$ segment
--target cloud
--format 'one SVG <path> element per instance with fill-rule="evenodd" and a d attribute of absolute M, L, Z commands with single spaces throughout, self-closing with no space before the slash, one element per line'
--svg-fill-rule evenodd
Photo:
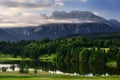
<path fill-rule="evenodd" d="M 80 0 L 80 2 L 87 2 L 89 0 Z"/>
<path fill-rule="evenodd" d="M 45 11 L 53 11 L 56 7 L 60 6 L 59 7 L 64 5 L 64 3 L 60 0 L 0 0 L 0 25 L 1 27 L 5 26 L 3 27 L 8 26 L 25 26 L 34 25 L 38 25 L 44 22 L 46 22 L 45 19 L 46 18 L 48 18 L 44 15 L 40 15 L 40 12 Z"/>
<path fill-rule="evenodd" d="M 49 18 L 44 14 L 42 14 L 40 15 L 41 12 L 48 11 L 52 11 L 56 9 L 58 7 L 63 7 L 65 5 L 65 1 L 75 1 L 84 2 L 87 0 L 0 0 L 0 27 L 13 26 L 31 26 L 43 24 L 50 23 L 57 23 L 61 22 L 59 23 L 65 22 L 63 23 L 68 22 L 76 22 L 79 20 L 75 19 L 69 19 L 71 20 L 67 19 L 66 20 L 60 19 Z"/>
<path fill-rule="evenodd" d="M 65 4 L 61 1 L 63 0 L 55 0 L 55 5 L 63 6 Z"/>
<path fill-rule="evenodd" d="M 1 27 L 4 26 L 4 27 L 13 26 L 34 26 L 44 23 L 41 21 L 45 21 L 45 20 L 44 16 L 40 15 L 41 14 L 36 14 L 27 12 L 23 13 L 18 13 L 14 12 L 16 13 L 12 12 L 12 13 L 16 15 L 9 14 L 10 15 L 7 15 L 9 12 L 10 11 L 4 13 L 8 13 L 5 15 L 1 14 L 0 17 L 1 15 L 0 20 Z"/>
<path fill-rule="evenodd" d="M 58 11 L 52 12 L 54 13 L 50 16 L 48 16 L 44 14 L 39 14 L 26 11 L 27 12 L 21 13 L 19 9 L 18 10 L 14 10 L 14 8 L 10 8 L 9 10 L 7 9 L 2 13 L 0 14 L 1 18 L 0 16 L 0 22 L 1 26 L 7 27 L 10 26 L 16 26 L 20 27 L 24 26 L 22 27 L 27 26 L 35 26 L 44 24 L 53 23 L 73 23 L 88 22 L 93 22 L 97 20 L 99 21 L 104 20 L 104 19 L 97 17 L 94 15 L 96 13 L 95 11 L 93 15 L 93 13 L 92 12 L 82 11 L 74 11 L 68 12 L 62 11 Z"/>
<path fill-rule="evenodd" d="M 10 8 L 12 7 L 13 8 L 17 8 L 15 7 L 20 8 L 41 8 L 44 7 L 42 8 L 49 7 L 54 7 L 59 6 L 63 6 L 64 4 L 62 0 L 0 0 L 0 6 L 2 6 Z"/>
<path fill-rule="evenodd" d="M 0 1 L 0 3 L 1 7 L 2 6 L 11 8 L 12 7 L 27 8 L 36 8 L 45 7 L 49 7 L 54 5 L 54 0 L 4 0 Z"/>
<path fill-rule="evenodd" d="M 67 2 L 87 2 L 89 0 L 62 0 L 60 1 Z"/>

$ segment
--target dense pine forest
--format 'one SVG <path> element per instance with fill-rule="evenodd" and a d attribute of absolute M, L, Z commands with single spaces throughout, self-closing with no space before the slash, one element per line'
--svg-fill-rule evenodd
<path fill-rule="evenodd" d="M 0 44 L 0 54 L 9 55 L 15 58 L 20 57 L 23 59 L 28 58 L 32 60 L 39 60 L 41 56 L 48 55 L 48 56 L 52 56 L 54 61 L 74 62 L 89 63 L 95 64 L 93 63 L 102 64 L 106 64 L 108 62 L 112 61 L 116 61 L 119 66 L 120 64 L 120 47 L 119 49 L 120 44 L 119 40 L 110 40 L 104 39 L 98 40 L 100 39 L 95 39 L 93 40 L 84 38 L 80 36 L 76 37 L 71 37 L 63 38 L 55 40 L 51 40 L 47 38 L 40 41 L 33 40 L 29 41 L 21 40 L 23 41 L 13 42 L 9 42 L 1 41 Z"/>

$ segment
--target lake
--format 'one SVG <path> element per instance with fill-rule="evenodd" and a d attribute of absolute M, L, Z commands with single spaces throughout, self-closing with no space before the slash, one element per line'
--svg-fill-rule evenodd
<path fill-rule="evenodd" d="M 92 65 L 94 64 L 78 63 L 71 63 L 65 62 L 67 63 L 63 62 L 48 62 L 32 61 L 8 61 L 6 62 L 0 62 L 0 72 L 6 72 L 15 71 L 19 71 L 21 73 L 29 73 L 29 71 L 34 71 L 34 73 L 37 73 L 39 71 L 46 71 L 52 74 L 52 73 L 61 74 L 67 75 L 78 76 L 93 76 L 98 75 L 103 76 L 116 75 L 120 75 L 120 67 L 115 68 L 109 67 L 108 67 L 105 65 L 96 64 Z"/>

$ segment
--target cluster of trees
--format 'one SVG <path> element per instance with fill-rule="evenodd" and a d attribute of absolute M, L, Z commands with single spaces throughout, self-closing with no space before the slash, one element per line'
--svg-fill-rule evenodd
<path fill-rule="evenodd" d="M 68 48 L 70 49 L 63 47 L 65 48 L 63 48 L 57 52 L 58 55 L 56 60 L 60 61 L 71 62 L 78 62 L 89 63 L 93 63 L 104 64 L 110 61 L 117 61 L 118 64 L 120 64 L 120 49 L 118 47 L 106 48 L 108 49 L 104 48 L 94 47 L 88 48 L 84 47 L 80 48 L 82 47 L 76 48 Z"/>
<path fill-rule="evenodd" d="M 14 57 L 15 59 L 17 56 L 21 56 L 21 52 L 23 48 L 23 47 L 31 43 L 31 42 L 35 42 L 33 41 L 29 41 L 21 40 L 23 41 L 15 42 L 11 42 L 7 41 L 9 42 L 1 41 L 0 44 L 0 52 L 4 54 L 8 54 Z"/>
<path fill-rule="evenodd" d="M 108 61 L 117 61 L 118 65 L 120 65 L 120 52 L 119 45 L 120 47 L 120 42 L 113 40 L 87 40 L 82 37 L 77 37 L 75 38 L 65 38 L 54 40 L 50 40 L 47 38 L 40 41 L 36 41 L 34 40 L 30 41 L 26 41 L 12 42 L 0 42 L 0 52 L 2 52 L 4 54 L 9 54 L 15 57 L 19 56 L 23 58 L 28 58 L 36 60 L 38 60 L 41 55 L 46 55 L 44 54 L 52 55 L 50 54 L 55 54 L 58 56 L 54 59 L 57 61 L 73 62 L 77 62 L 94 63 L 100 63 L 104 64 Z"/>

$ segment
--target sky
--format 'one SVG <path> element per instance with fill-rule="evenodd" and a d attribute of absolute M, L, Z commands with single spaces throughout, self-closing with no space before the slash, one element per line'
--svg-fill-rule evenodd
<path fill-rule="evenodd" d="M 53 22 L 57 20 L 45 19 L 43 15 L 39 15 L 42 14 L 47 14 L 45 15 L 49 16 L 51 15 L 53 11 L 64 11 L 69 12 L 74 10 L 87 11 L 93 12 L 94 14 L 98 15 L 107 19 L 116 19 L 120 21 L 120 0 L 0 0 L 0 27 L 4 27 L 19 26 L 30 26 L 39 25 L 44 23 Z"/>

